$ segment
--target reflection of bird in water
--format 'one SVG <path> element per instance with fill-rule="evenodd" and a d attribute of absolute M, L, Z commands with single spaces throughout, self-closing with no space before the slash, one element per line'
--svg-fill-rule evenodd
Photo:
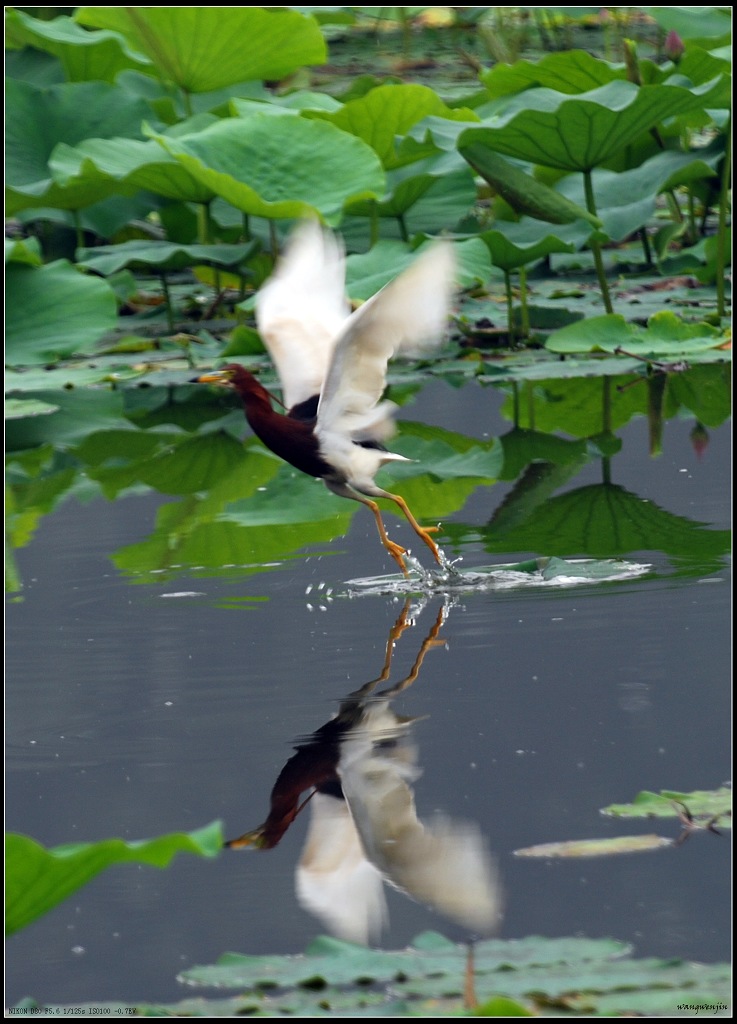
<path fill-rule="evenodd" d="M 229 848 L 252 847 L 267 849 L 276 846 L 294 819 L 309 800 L 312 818 L 296 875 L 298 900 L 340 937 L 364 943 L 377 936 L 387 917 L 382 883 L 388 883 L 480 935 L 495 930 L 501 915 L 501 891 L 485 842 L 474 824 L 440 819 L 425 824 L 418 819 L 411 783 L 419 776 L 416 747 L 409 738 L 414 719 L 397 715 L 391 707 L 391 700 L 416 680 L 428 649 L 437 644 L 445 609 L 440 611 L 408 675 L 392 686 L 374 694 L 375 687 L 388 679 L 394 643 L 410 624 L 407 604 L 388 638 L 383 672 L 342 701 L 337 715 L 313 734 L 283 768 L 272 791 L 269 817 L 261 826 L 226 844 Z"/>
<path fill-rule="evenodd" d="M 385 463 L 408 460 L 382 447 L 394 430 L 394 403 L 380 400 L 386 384 L 387 362 L 393 356 L 437 348 L 444 340 L 453 288 L 454 268 L 451 243 L 437 241 L 426 248 L 412 265 L 351 314 L 345 295 L 343 250 L 335 237 L 314 221 L 306 221 L 296 230 L 275 270 L 257 296 L 256 311 L 258 328 L 281 378 L 286 415 L 273 410 L 270 393 L 241 365 L 233 363 L 197 378 L 199 382 L 223 384 L 234 389 L 241 398 L 250 427 L 267 447 L 302 472 L 322 479 L 333 493 L 361 502 L 373 511 L 382 543 L 406 575 L 405 549 L 389 539 L 375 497 L 394 501 L 441 565 L 440 551 L 430 535 L 438 528 L 420 526 L 402 497 L 380 488 L 373 479 Z"/>

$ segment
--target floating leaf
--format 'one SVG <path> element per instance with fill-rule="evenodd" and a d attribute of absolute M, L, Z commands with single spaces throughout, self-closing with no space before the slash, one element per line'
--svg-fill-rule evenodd
<path fill-rule="evenodd" d="M 683 321 L 675 314 L 667 310 L 656 314 L 649 319 L 647 328 L 642 328 L 629 322 L 621 314 L 609 314 L 576 322 L 566 326 L 550 335 L 546 341 L 546 347 L 550 352 L 567 353 L 597 350 L 614 353 L 620 348 L 637 356 L 657 358 L 672 357 L 682 359 L 719 346 L 725 338 L 717 329 L 706 323 L 690 324 Z"/>
<path fill-rule="evenodd" d="M 47 849 L 28 837 L 11 833 L 6 836 L 6 934 L 12 934 L 51 909 L 106 868 L 117 863 L 144 863 L 163 869 L 178 852 L 189 852 L 208 857 L 216 857 L 222 848 L 223 838 L 220 822 L 215 823 L 190 833 L 175 833 L 150 840 L 127 842 L 120 839 L 111 839 L 93 843 L 76 843 Z"/>
<path fill-rule="evenodd" d="M 714 817 L 724 817 L 723 825 L 729 826 L 732 806 L 732 788 L 724 786 L 714 791 L 695 791 L 688 793 L 664 790 L 657 793 L 642 790 L 630 804 L 612 804 L 602 809 L 600 813 L 613 817 L 641 818 L 646 817 L 678 817 L 679 809 L 676 804 L 684 805 L 693 816 Z"/>
<path fill-rule="evenodd" d="M 514 854 L 521 857 L 542 858 L 582 858 L 619 855 L 624 853 L 645 852 L 673 846 L 673 840 L 653 834 L 648 835 L 624 836 L 586 840 L 576 840 L 548 843 L 515 850 Z"/>

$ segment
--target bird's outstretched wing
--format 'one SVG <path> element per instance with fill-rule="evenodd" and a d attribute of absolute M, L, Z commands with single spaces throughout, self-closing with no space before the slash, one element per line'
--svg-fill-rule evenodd
<path fill-rule="evenodd" d="M 341 244 L 332 233 L 324 230 L 316 220 L 306 220 L 295 229 L 272 275 L 256 297 L 256 319 L 259 332 L 276 367 L 282 385 L 284 405 L 289 408 L 321 392 L 332 356 L 335 343 L 351 310 L 345 296 L 345 277 L 344 254 Z"/>
<path fill-rule="evenodd" d="M 454 287 L 454 261 L 452 243 L 440 241 L 429 245 L 413 264 L 361 306 L 346 322 L 337 341 L 321 394 L 315 431 L 325 451 L 331 451 L 331 441 L 343 439 L 382 441 L 393 433 L 393 403 L 379 401 L 385 386 L 387 362 L 395 354 L 413 354 L 439 347 L 445 339 L 447 323 Z"/>

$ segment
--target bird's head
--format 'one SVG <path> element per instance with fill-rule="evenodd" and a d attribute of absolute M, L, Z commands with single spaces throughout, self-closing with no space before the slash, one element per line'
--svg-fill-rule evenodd
<path fill-rule="evenodd" d="M 217 370 L 213 370 L 194 378 L 192 382 L 213 384 L 225 387 L 236 392 L 247 406 L 250 398 L 265 400 L 270 403 L 272 399 L 280 405 L 284 405 L 280 399 L 264 388 L 251 372 L 245 369 L 241 364 L 231 363 Z"/>
<path fill-rule="evenodd" d="M 195 378 L 193 382 L 213 384 L 230 388 L 237 391 L 248 391 L 252 389 L 254 384 L 260 387 L 252 374 L 239 364 L 231 363 L 217 370 L 212 370 Z"/>

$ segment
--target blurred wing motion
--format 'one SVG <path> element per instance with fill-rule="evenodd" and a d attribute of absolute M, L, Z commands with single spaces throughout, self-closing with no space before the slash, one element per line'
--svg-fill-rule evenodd
<path fill-rule="evenodd" d="M 323 230 L 317 221 L 307 220 L 298 226 L 290 238 L 284 253 L 271 276 L 258 293 L 256 301 L 256 319 L 259 332 L 275 365 L 282 385 L 284 405 L 290 408 L 321 392 L 337 338 L 351 311 L 345 295 L 345 265 L 343 248 L 338 238 L 331 233 Z"/>
<path fill-rule="evenodd" d="M 344 742 L 338 770 L 345 799 L 353 817 L 366 857 L 390 883 L 422 903 L 428 905 L 478 934 L 485 935 L 494 931 L 500 920 L 502 903 L 501 888 L 495 868 L 479 830 L 473 824 L 437 818 L 430 824 L 423 824 L 418 818 L 411 783 L 418 773 L 414 763 L 413 750 L 401 741 L 408 724 L 388 710 L 379 713 L 373 723 L 367 717 L 363 729 L 354 731 Z"/>
<path fill-rule="evenodd" d="M 311 821 L 303 852 L 296 871 L 296 892 L 300 904 L 319 919 L 335 935 L 347 941 L 365 944 L 378 938 L 386 921 L 387 914 L 381 873 L 366 859 L 348 807 L 343 799 L 324 793 L 315 792 L 310 801 Z"/>
<path fill-rule="evenodd" d="M 393 432 L 393 403 L 378 403 L 385 388 L 387 364 L 393 355 L 414 355 L 437 348 L 444 342 L 454 287 L 454 263 L 452 245 L 446 241 L 431 244 L 407 269 L 368 300 L 347 320 L 340 333 L 321 393 L 316 433 L 325 451 L 332 451 L 346 437 L 355 441 L 386 440 Z"/>

